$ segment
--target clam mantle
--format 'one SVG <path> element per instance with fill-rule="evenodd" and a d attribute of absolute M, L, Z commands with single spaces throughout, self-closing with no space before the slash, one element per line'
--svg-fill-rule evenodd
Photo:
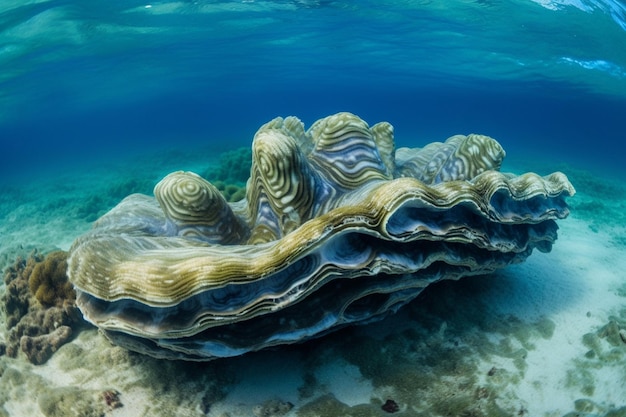
<path fill-rule="evenodd" d="M 317 121 L 307 131 L 297 117 L 277 118 L 261 127 L 253 139 L 253 160 L 244 200 L 228 204 L 216 188 L 194 173 L 173 172 L 156 185 L 153 197 L 131 194 L 96 222 L 92 230 L 77 239 L 71 248 L 67 271 L 76 289 L 78 305 L 86 319 L 100 328 L 115 344 L 160 358 L 202 360 L 239 355 L 271 346 L 304 341 L 352 323 L 364 323 L 381 318 L 415 298 L 427 285 L 436 281 L 486 273 L 526 259 L 535 248 L 548 253 L 557 236 L 556 221 L 569 215 L 565 199 L 575 191 L 562 173 L 541 177 L 530 172 L 519 176 L 498 172 L 505 153 L 496 141 L 483 135 L 453 136 L 444 143 L 432 143 L 421 149 L 395 148 L 392 126 L 385 122 L 371 126 L 351 113 L 340 113 Z"/>

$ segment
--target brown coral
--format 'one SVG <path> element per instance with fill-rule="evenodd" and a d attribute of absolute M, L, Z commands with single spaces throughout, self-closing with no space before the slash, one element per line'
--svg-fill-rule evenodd
<path fill-rule="evenodd" d="M 16 357 L 21 349 L 31 363 L 39 364 L 44 363 L 60 346 L 68 341 L 74 328 L 80 323 L 80 317 L 75 306 L 75 294 L 65 273 L 67 253 L 59 251 L 44 256 L 35 251 L 26 259 L 19 257 L 14 264 L 6 270 L 4 278 L 7 289 L 1 301 L 2 308 L 6 316 L 6 327 L 8 331 L 6 347 L 6 355 Z"/>
<path fill-rule="evenodd" d="M 6 287 L 6 291 L 2 299 L 2 306 L 3 312 L 6 318 L 6 325 L 7 329 L 14 327 L 27 312 L 30 304 L 30 294 L 28 288 L 28 277 L 35 265 L 43 259 L 42 255 L 35 252 L 26 259 L 18 257 L 13 265 L 8 267 L 5 271 L 4 280 Z"/>
<path fill-rule="evenodd" d="M 29 336 L 22 336 L 20 339 L 20 348 L 26 355 L 29 361 L 34 364 L 42 364 L 46 362 L 58 348 L 68 341 L 72 334 L 72 329 L 68 326 L 60 326 L 55 330 L 48 334 L 33 337 Z"/>
<path fill-rule="evenodd" d="M 49 254 L 40 262 L 35 265 L 29 277 L 29 287 L 30 291 L 41 304 L 48 306 L 63 304 L 67 300 L 71 300 L 75 299 L 75 294 L 72 285 L 68 280 L 66 272 L 67 268 L 67 252 L 61 251 L 57 251 Z"/>

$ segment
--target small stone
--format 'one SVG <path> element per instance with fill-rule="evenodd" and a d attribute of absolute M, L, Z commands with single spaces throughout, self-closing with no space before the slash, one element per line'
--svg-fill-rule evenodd
<path fill-rule="evenodd" d="M 395 412 L 399 411 L 400 407 L 399 406 L 395 401 L 391 399 L 387 399 L 386 401 L 381 407 L 382 410 L 388 413 L 395 413 Z"/>
<path fill-rule="evenodd" d="M 119 392 L 115 390 L 107 390 L 102 393 L 102 397 L 108 408 L 111 410 L 122 407 L 123 405 L 120 400 L 120 392 Z"/>
<path fill-rule="evenodd" d="M 619 335 L 622 341 L 622 342 L 626 343 L 626 329 L 620 329 L 619 331 Z"/>

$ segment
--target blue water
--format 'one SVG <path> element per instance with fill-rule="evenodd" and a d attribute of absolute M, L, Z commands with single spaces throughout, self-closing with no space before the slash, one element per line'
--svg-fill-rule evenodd
<path fill-rule="evenodd" d="M 421 146 L 460 133 L 483 133 L 499 139 L 511 158 L 543 158 L 618 175 L 624 171 L 626 96 L 626 4 L 612 0 L 420 1 L 398 0 L 376 1 L 154 1 L 2 0 L 0 9 L 0 174 L 4 180 L 20 174 L 100 158 L 113 158 L 167 146 L 186 148 L 209 144 L 218 149 L 249 145 L 258 126 L 277 116 L 297 115 L 308 125 L 319 118 L 341 110 L 353 112 L 372 124 L 385 119 L 395 125 L 397 145 Z"/>
<path fill-rule="evenodd" d="M 626 293 L 623 281 L 625 190 L 614 184 L 626 179 L 626 2 L 615 0 L 246 0 L 242 1 L 60 0 L 0 0 L 0 270 L 35 247 L 43 252 L 67 248 L 103 214 L 130 192 L 148 193 L 161 177 L 174 169 L 189 169 L 185 157 L 215 162 L 218 152 L 251 144 L 256 129 L 276 116 L 298 116 L 308 128 L 316 119 L 341 111 L 351 111 L 371 124 L 386 120 L 394 125 L 397 146 L 420 147 L 456 134 L 481 133 L 497 138 L 507 152 L 506 167 L 547 173 L 559 169 L 569 175 L 579 192 L 572 200 L 572 219 L 566 220 L 549 262 L 537 254 L 519 268 L 510 268 L 496 276 L 464 280 L 429 289 L 425 304 L 413 303 L 389 321 L 322 339 L 312 347 L 272 351 L 208 365 L 157 361 L 116 351 L 92 328 L 81 332 L 67 349 L 57 351 L 52 368 L 29 367 L 3 355 L 0 371 L 0 414 L 32 415 L 38 404 L 71 404 L 73 391 L 87 399 L 97 389 L 119 389 L 127 412 L 144 407 L 150 415 L 251 415 L 253 405 L 278 396 L 301 407 L 311 401 L 302 388 L 325 394 L 325 381 L 300 382 L 320 369 L 327 357 L 356 364 L 358 378 L 338 371 L 329 392 L 339 395 L 344 387 L 364 384 L 366 403 L 373 391 L 369 381 L 380 384 L 376 392 L 412 397 L 404 403 L 428 408 L 468 397 L 472 404 L 462 411 L 475 416 L 497 402 L 516 415 L 562 415 L 585 414 L 583 397 L 597 402 L 593 412 L 623 406 L 623 384 L 612 376 L 623 375 L 623 345 L 615 346 L 605 329 L 624 329 L 624 311 L 613 313 Z M 563 349 L 563 368 L 557 375 L 567 386 L 532 378 L 551 372 L 539 353 Z M 229 397 L 210 414 L 211 390 L 236 379 L 244 388 L 228 386 Z M 82 389 L 68 392 L 54 366 Z M 548 326 L 519 320 L 515 315 L 543 317 Z M 504 370 L 485 385 L 491 367 Z M 573 319 L 565 314 L 574 306 L 581 314 Z M 408 368 L 416 380 L 400 375 Z M 460 415 L 445 410 L 435 415 Z M 370 405 L 380 412 L 376 397 Z"/>

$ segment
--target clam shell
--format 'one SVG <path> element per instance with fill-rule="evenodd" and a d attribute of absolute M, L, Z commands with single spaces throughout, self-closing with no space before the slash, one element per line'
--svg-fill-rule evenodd
<path fill-rule="evenodd" d="M 516 176 L 498 171 L 505 153 L 497 141 L 482 135 L 457 136 L 416 150 L 400 149 L 394 154 L 393 129 L 387 122 L 371 126 L 350 113 L 340 113 L 314 123 L 308 132 L 297 118 L 277 118 L 260 128 L 253 141 L 253 162 L 244 203 L 228 204 L 212 185 L 194 174 L 178 172 L 169 175 L 155 187 L 155 197 L 131 195 L 95 223 L 94 228 L 73 243 L 67 271 L 77 290 L 77 303 L 85 318 L 103 330 L 112 341 L 133 350 L 167 359 L 207 360 L 237 355 L 271 346 L 304 341 L 353 323 L 365 323 L 382 318 L 416 297 L 425 286 L 437 281 L 487 273 L 527 258 L 535 248 L 548 253 L 557 236 L 556 221 L 569 215 L 565 199 L 575 191 L 562 172 L 542 177 L 532 173 Z"/>

